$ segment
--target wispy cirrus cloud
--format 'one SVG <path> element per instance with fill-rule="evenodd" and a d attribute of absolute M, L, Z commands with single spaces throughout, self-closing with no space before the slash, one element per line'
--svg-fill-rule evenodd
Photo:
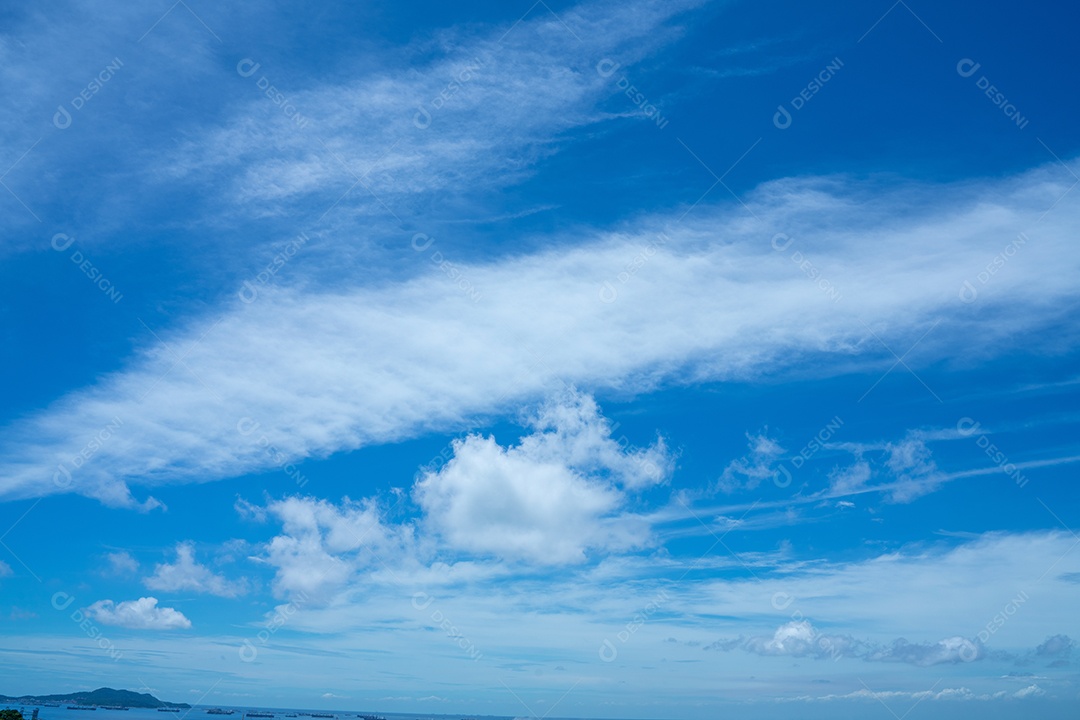
<path fill-rule="evenodd" d="M 424 196 L 436 192 L 444 202 L 467 185 L 470 195 L 482 187 L 502 187 L 528 175 L 539 158 L 556 151 L 560 144 L 552 138 L 571 128 L 597 122 L 606 116 L 596 110 L 597 101 L 618 91 L 610 79 L 595 70 L 601 60 L 630 64 L 641 59 L 681 34 L 674 18 L 702 4 L 704 0 L 681 0 L 677 2 L 588 3 L 554 12 L 539 6 L 511 26 L 448 30 L 405 51 L 415 55 L 408 72 L 366 74 L 349 82 L 294 88 L 288 102 L 311 122 L 302 126 L 263 97 L 255 97 L 222 127 L 211 127 L 178 149 L 162 167 L 163 177 L 173 180 L 190 176 L 202 183 L 209 174 L 228 189 L 226 198 L 234 211 L 279 215 L 299 201 L 310 205 L 313 196 L 376 215 L 430 206 Z M 253 60 L 237 69 L 254 82 L 274 72 Z M 364 190 L 345 198 L 341 193 L 359 183 Z"/>
<path fill-rule="evenodd" d="M 585 3 L 553 13 L 540 6 L 514 21 L 433 29 L 400 46 L 382 48 L 378 58 L 332 56 L 337 72 L 313 75 L 265 45 L 266 37 L 301 37 L 288 12 L 272 12 L 258 5 L 136 7 L 69 0 L 47 15 L 29 8 L 13 14 L 8 32 L 0 32 L 1 75 L 19 101 L 0 113 L 12 131 L 0 153 L 7 169 L 7 227 L 20 230 L 18 242 L 4 249 L 41 248 L 40 238 L 22 240 L 26 230 L 40 236 L 40 224 L 78 236 L 83 246 L 135 244 L 132 237 L 168 226 L 209 228 L 229 252 L 215 252 L 216 242 L 176 251 L 218 273 L 222 264 L 239 273 L 253 253 L 302 229 L 312 232 L 318 251 L 309 253 L 331 267 L 342 246 L 329 241 L 345 234 L 369 252 L 379 244 L 371 235 L 397 229 L 419 209 L 435 224 L 432 208 L 474 206 L 482 190 L 490 193 L 533 174 L 536 162 L 572 142 L 561 133 L 605 119 L 595 104 L 618 90 L 594 69 L 602 58 L 628 64 L 644 59 L 680 36 L 679 16 L 703 4 L 702 0 Z M 84 187 L 76 178 L 89 167 L 100 169 L 98 183 Z M 186 196 L 182 213 L 159 199 L 178 194 Z M 74 118 L 66 128 L 51 122 L 59 107 Z M 279 219 L 276 226 L 252 232 L 252 220 Z M 108 63 L 120 65 L 103 83 L 97 76 Z M 84 210 L 78 223 L 62 208 L 74 205 Z M 78 96 L 96 81 L 90 102 Z M 65 47 L 65 54 L 40 49 Z M 137 149 L 127 140 L 140 137 Z"/>
<path fill-rule="evenodd" d="M 977 693 L 965 687 L 961 687 L 913 691 L 901 690 L 887 690 L 877 691 L 864 688 L 844 694 L 834 694 L 814 696 L 808 695 L 781 699 L 780 702 L 827 702 L 850 701 L 871 701 L 879 703 L 896 699 L 918 702 L 926 700 L 933 701 L 995 701 L 1007 698 L 1022 699 L 1045 695 L 1045 691 L 1035 683 L 1014 692 L 1003 691 Z"/>
<path fill-rule="evenodd" d="M 1069 188 L 1051 166 L 979 186 L 909 188 L 860 205 L 861 184 L 837 179 L 772 182 L 746 198 L 760 220 L 746 220 L 741 207 L 699 207 L 679 224 L 673 216 L 642 218 L 637 234 L 591 233 L 579 246 L 460 267 L 484 296 L 475 304 L 435 267 L 407 281 L 328 292 L 268 287 L 252 305 L 236 302 L 154 340 L 121 370 L 8 428 L 0 495 L 20 498 L 71 489 L 117 504 L 133 504 L 126 479 L 150 487 L 165 482 L 226 477 L 282 463 L 438 430 L 462 429 L 480 418 L 536 400 L 556 384 L 572 382 L 588 391 L 642 391 L 660 384 L 749 377 L 810 367 L 815 374 L 889 366 L 881 342 L 906 346 L 923 337 L 909 363 L 988 355 L 1022 335 L 1055 323 L 1078 300 L 1068 236 L 1078 206 L 1067 197 L 1042 219 L 1045 208 Z M 982 289 L 976 303 L 963 303 L 959 291 L 998 251 L 985 238 L 1007 236 L 1038 225 L 1038 236 Z M 769 239 L 782 226 L 814 262 L 844 284 L 847 301 L 835 303 Z M 48 481 L 89 435 L 119 416 L 125 424 L 66 485 Z M 616 278 L 665 226 L 670 238 L 625 284 Z M 883 238 L 878 244 L 862 242 L 867 234 Z M 983 197 L 998 197 L 992 213 Z"/>

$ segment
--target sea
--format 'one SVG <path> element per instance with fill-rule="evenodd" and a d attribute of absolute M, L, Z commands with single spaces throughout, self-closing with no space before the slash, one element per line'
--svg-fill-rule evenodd
<path fill-rule="evenodd" d="M 21 711 L 26 720 L 31 720 L 33 709 L 38 709 L 38 720 L 247 720 L 246 715 L 250 712 L 273 715 L 275 720 L 321 720 L 310 717 L 312 713 L 322 716 L 332 715 L 335 720 L 362 720 L 363 716 L 383 718 L 387 720 L 521 720 L 510 716 L 415 714 L 394 713 L 362 710 L 338 711 L 324 710 L 227 706 L 197 706 L 172 712 L 160 712 L 155 709 L 131 708 L 127 710 L 112 710 L 99 707 L 95 710 L 69 710 L 67 704 L 62 704 L 58 707 L 51 707 L 28 705 L 0 705 L 0 709 L 10 708 Z M 232 715 L 206 713 L 211 708 L 234 711 Z M 262 720 L 257 717 L 250 720 Z"/>

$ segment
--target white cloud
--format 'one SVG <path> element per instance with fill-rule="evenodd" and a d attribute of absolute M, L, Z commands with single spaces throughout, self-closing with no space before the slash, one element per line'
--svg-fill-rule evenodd
<path fill-rule="evenodd" d="M 230 598 L 245 594 L 247 586 L 246 581 L 229 581 L 222 575 L 213 573 L 209 568 L 197 562 L 194 556 L 194 543 L 183 542 L 176 545 L 176 561 L 171 564 L 164 563 L 156 565 L 154 574 L 143 581 L 149 589 L 165 592 L 191 591 Z"/>
<path fill-rule="evenodd" d="M 850 466 L 843 468 L 834 468 L 828 475 L 830 492 L 836 494 L 845 494 L 862 489 L 870 479 L 872 474 L 870 464 L 866 461 L 860 459 Z"/>
<path fill-rule="evenodd" d="M 474 435 L 453 443 L 453 455 L 438 471 L 430 470 L 417 480 L 412 495 L 423 514 L 416 528 L 413 522 L 387 523 L 377 501 L 345 499 L 339 504 L 308 497 L 286 497 L 258 511 L 282 522 L 282 532 L 267 543 L 257 558 L 275 569 L 274 592 L 279 596 L 302 596 L 328 603 L 338 594 L 361 589 L 372 580 L 370 573 L 386 572 L 397 583 L 404 574 L 427 587 L 448 582 L 478 582 L 506 572 L 490 560 L 519 561 L 542 565 L 580 563 L 590 551 L 611 552 L 641 547 L 653 542 L 648 521 L 627 511 L 626 506 L 636 491 L 667 480 L 674 462 L 660 439 L 648 447 L 633 447 L 625 437 L 613 438 L 613 429 L 590 396 L 566 390 L 544 404 L 527 420 L 530 430 L 516 446 L 502 447 L 494 439 Z M 462 558 L 462 553 L 482 556 L 479 563 Z M 399 494 L 397 504 L 408 498 Z"/>
<path fill-rule="evenodd" d="M 388 553 L 384 556 L 392 574 L 374 559 L 358 564 L 332 602 L 296 602 L 300 611 L 277 610 L 286 623 L 253 667 L 236 661 L 236 648 L 271 621 L 262 615 L 233 639 L 215 632 L 205 637 L 125 639 L 124 652 L 144 652 L 151 667 L 235 672 L 255 683 L 293 683 L 321 694 L 346 657 L 375 656 L 384 672 L 410 675 L 419 656 L 448 684 L 474 681 L 477 668 L 437 624 L 446 618 L 496 666 L 498 658 L 563 658 L 569 648 L 579 648 L 586 674 L 613 679 L 640 699 L 660 679 L 670 692 L 682 696 L 721 692 L 734 699 L 759 701 L 772 695 L 842 693 L 862 687 L 855 678 L 862 677 L 871 688 L 888 691 L 923 691 L 944 675 L 934 694 L 961 676 L 974 695 L 992 694 L 1008 684 L 1010 693 L 1036 682 L 1050 690 L 1042 678 L 1002 679 L 1015 666 L 996 651 L 1029 649 L 1074 625 L 1075 585 L 1042 573 L 1060 557 L 1056 570 L 1075 571 L 1080 565 L 1074 537 L 1062 532 L 952 539 L 953 548 L 914 546 L 849 562 L 792 563 L 781 557 L 742 557 L 761 579 L 753 579 L 736 559 L 723 552 L 704 559 L 650 553 L 611 558 L 603 563 L 543 569 L 503 564 L 502 573 L 456 575 L 457 567 L 436 563 L 418 569 Z M 988 642 L 986 658 L 970 665 L 941 664 L 925 668 L 905 663 L 801 658 L 743 652 L 705 652 L 701 646 L 719 636 L 735 636 L 755 626 L 766 643 L 799 612 L 812 618 L 817 634 L 857 637 L 878 647 L 887 647 L 899 636 L 920 643 L 975 632 L 992 621 L 1019 586 L 1039 589 Z M 537 666 L 545 675 L 522 672 L 506 676 L 516 690 L 552 690 L 558 698 L 572 680 L 559 688 L 542 659 Z M 9 645 L 57 650 L 60 667 L 70 662 L 71 636 Z M 655 600 L 660 606 L 623 644 L 617 636 Z M 606 637 L 619 648 L 618 662 L 602 663 L 595 652 Z M 385 692 L 426 694 L 422 681 L 394 684 Z M 774 600 L 776 592 L 787 592 L 792 603 L 779 610 Z M 826 690 L 812 682 L 827 672 L 834 682 Z M 418 607 L 412 593 L 423 590 L 432 604 Z M 298 504 L 290 514 L 304 527 L 304 506 Z M 309 498 L 306 508 L 316 515 L 324 512 Z M 1060 679 L 1070 670 L 1044 672 Z M 759 680 L 749 687 L 744 680 L 751 673 Z M 88 641 L 86 655 L 101 651 Z"/>
<path fill-rule="evenodd" d="M 192 628 L 191 622 L 180 612 L 172 608 L 159 608 L 155 597 L 144 597 L 137 600 L 115 603 L 111 600 L 102 600 L 94 603 L 86 609 L 87 616 L 99 623 L 133 629 L 168 630 Z"/>
<path fill-rule="evenodd" d="M 234 504 L 234 509 L 241 518 L 260 523 L 265 522 L 267 518 L 266 509 L 262 507 L 253 504 L 243 498 L 238 497 Z"/>
<path fill-rule="evenodd" d="M 758 618 L 772 628 L 776 611 L 791 619 L 811 619 L 829 635 L 841 635 L 865 642 L 876 660 L 929 664 L 966 659 L 972 651 L 961 643 L 973 642 L 980 659 L 1001 660 L 999 653 L 1032 647 L 1069 627 L 1068 610 L 1076 586 L 1055 580 L 1037 610 L 1027 595 L 1017 590 L 1047 583 L 1047 570 L 1071 570 L 1080 565 L 1080 556 L 1075 553 L 1076 538 L 1066 532 L 1011 534 L 988 533 L 950 547 L 939 543 L 904 547 L 853 563 L 818 562 L 791 567 L 780 558 L 754 567 L 759 580 L 737 581 L 726 580 L 708 581 L 695 589 L 694 611 L 705 613 L 722 606 L 726 614 L 745 619 Z M 982 630 L 985 643 L 958 640 L 957 636 L 976 639 Z M 756 636 L 763 644 L 773 639 L 772 632 Z M 1002 627 L 997 625 L 1006 612 L 1012 617 Z M 741 645 L 725 639 L 731 650 Z"/>
<path fill-rule="evenodd" d="M 1012 349 L 1017 338 L 1053 322 L 1077 302 L 1080 256 L 1068 245 L 1080 211 L 1069 195 L 1038 223 L 1038 239 L 1022 247 L 968 305 L 959 300 L 959 288 L 999 252 L 987 238 L 1007 239 L 1026 229 L 1067 189 L 1060 167 L 1040 169 L 1013 178 L 947 187 L 912 187 L 868 199 L 860 185 L 839 180 L 803 179 L 771 183 L 744 198 L 761 220 L 746 219 L 744 209 L 699 207 L 676 227 L 677 214 L 642 219 L 636 233 L 591 233 L 573 246 L 459 267 L 484 297 L 475 304 L 435 267 L 408 281 L 317 293 L 268 287 L 253 304 L 236 303 L 163 336 L 173 350 L 155 344 L 92 388 L 73 393 L 39 415 L 7 429 L 0 468 L 0 496 L 10 498 L 62 492 L 49 478 L 75 453 L 70 438 L 119 416 L 125 425 L 72 480 L 72 490 L 119 504 L 132 502 L 124 480 L 135 478 L 144 486 L 237 475 L 295 460 L 441 430 L 468 428 L 480 416 L 502 413 L 538 398 L 561 380 L 589 390 L 648 391 L 658 383 L 729 379 L 812 366 L 819 374 L 889 366 L 871 329 L 888 342 L 906 347 L 939 322 L 905 361 L 918 370 L 919 362 Z M 843 302 L 834 303 L 768 238 L 783 227 L 803 253 L 845 288 Z M 894 465 L 908 480 L 895 491 L 898 500 L 933 485 L 932 461 L 898 445 Z M 665 226 L 670 239 L 623 285 L 616 277 Z M 613 303 L 600 300 L 605 281 L 619 292 Z M 190 372 L 168 372 L 180 354 Z"/>
<path fill-rule="evenodd" d="M 907 431 L 899 440 L 868 443 L 841 442 L 819 443 L 819 448 L 852 453 L 852 464 L 835 466 L 827 473 L 828 488 L 778 503 L 788 508 L 791 503 L 806 503 L 869 492 L 880 492 L 892 503 L 907 503 L 932 492 L 946 482 L 971 475 L 972 471 L 945 473 L 937 466 L 928 442 L 963 439 L 954 429 L 915 429 Z M 776 476 L 778 470 L 785 467 L 785 450 L 778 442 L 763 432 L 755 435 L 747 433 L 750 452 L 728 464 L 717 483 L 717 489 L 728 492 L 754 489 L 762 480 Z M 1076 457 L 1065 457 L 1046 462 L 1072 462 Z M 769 507 L 771 503 L 761 503 L 756 506 L 762 509 Z"/>
<path fill-rule="evenodd" d="M 330 593 L 347 585 L 359 570 L 383 566 L 388 562 L 396 565 L 411 552 L 414 544 L 412 528 L 407 525 L 390 526 L 383 523 L 376 503 L 371 500 L 353 501 L 346 498 L 339 507 L 326 501 L 312 498 L 290 497 L 269 504 L 266 511 L 282 523 L 283 534 L 274 537 L 266 547 L 263 560 L 276 569 L 274 590 L 280 597 L 301 594 L 305 597 L 325 599 Z"/>
<path fill-rule="evenodd" d="M 923 667 L 944 664 L 955 664 L 977 660 L 984 656 L 984 652 L 977 643 L 962 637 L 955 636 L 935 642 L 919 643 L 911 643 L 903 639 L 895 640 L 891 646 L 871 653 L 865 659 L 874 661 L 903 662 Z"/>
<path fill-rule="evenodd" d="M 130 574 L 137 572 L 139 568 L 139 562 L 127 551 L 119 551 L 109 553 L 104 557 L 108 563 L 108 571 L 113 575 Z"/>
<path fill-rule="evenodd" d="M 1032 684 L 1024 688 L 1013 693 L 1013 698 L 1022 699 L 1030 697 L 1036 697 L 1044 695 L 1045 691 L 1036 684 Z"/>
<path fill-rule="evenodd" d="M 959 476 L 941 471 L 934 460 L 928 441 L 941 440 L 957 440 L 961 437 L 953 429 L 939 430 L 914 429 L 909 431 L 899 440 L 874 443 L 833 443 L 825 446 L 831 449 L 850 451 L 854 458 L 851 465 L 834 467 L 828 474 L 829 484 L 827 494 L 831 497 L 874 491 L 881 491 L 891 503 L 907 503 L 934 491 L 942 484 Z M 877 484 L 870 484 L 875 478 Z"/>
<path fill-rule="evenodd" d="M 764 433 L 753 435 L 747 433 L 750 451 L 747 455 L 733 461 L 725 468 L 717 483 L 720 490 L 726 492 L 754 489 L 764 480 L 771 478 L 776 474 L 776 463 L 786 452 L 775 439 L 770 438 Z"/>
<path fill-rule="evenodd" d="M 951 637 L 936 642 L 912 643 L 900 638 L 885 646 L 855 638 L 850 635 L 823 633 L 806 620 L 794 620 L 780 626 L 772 636 L 753 636 L 736 640 L 718 641 L 707 647 L 728 651 L 738 648 L 761 655 L 772 656 L 812 657 L 822 659 L 856 658 L 874 662 L 902 662 L 922 667 L 975 661 L 984 657 L 984 652 L 977 643 L 960 637 Z"/>
<path fill-rule="evenodd" d="M 129 233 L 105 232 L 118 226 L 161 222 L 140 213 L 140 198 L 186 182 L 201 212 L 176 217 L 178 222 L 219 228 L 253 216 L 301 216 L 296 204 L 311 201 L 327 208 L 336 202 L 340 217 L 327 217 L 331 236 L 353 235 L 349 247 L 376 244 L 355 234 L 384 226 L 388 200 L 402 217 L 419 204 L 430 222 L 432 206 L 464 206 L 480 191 L 504 186 L 529 175 L 536 160 L 556 152 L 560 132 L 613 117 L 596 109 L 596 103 L 620 92 L 615 81 L 596 72 L 597 60 L 608 57 L 626 65 L 642 59 L 680 34 L 670 23 L 679 13 L 704 3 L 698 0 L 593 3 L 560 9 L 559 18 L 538 8 L 519 20 L 491 25 L 472 23 L 420 35 L 408 44 L 385 47 L 378 64 L 358 61 L 353 52 L 331 52 L 341 70 L 312 81 L 262 55 L 257 73 L 244 79 L 233 69 L 241 55 L 222 58 L 214 37 L 201 22 L 185 23 L 148 9 L 109 2 L 107 12 L 76 1 L 63 18 L 43 19 L 31 13 L 11 18 L 0 33 L 1 77 L 17 99 L 18 110 L 0 110 L 11 131 L 4 156 L 15 159 L 36 145 L 9 180 L 32 209 L 46 206 L 60 194 L 82 203 L 96 231 L 79 233 L 81 243 L 128 242 Z M 64 134 L 47 120 L 132 38 L 140 38 L 150 27 L 137 64 L 120 52 L 124 65 L 100 92 L 109 101 L 75 114 L 75 129 Z M 255 33 L 267 36 L 297 32 L 291 13 L 269 11 L 255 3 L 242 2 L 198 10 L 208 27 L 247 27 L 256 15 Z M 123 96 L 151 91 L 165 75 L 180 81 L 168 95 L 157 97 L 162 118 L 178 136 L 199 139 L 179 146 L 140 125 Z M 260 233 L 258 239 L 230 239 L 213 259 L 204 247 L 199 254 L 211 269 L 216 261 L 234 268 L 251 257 L 234 245 L 266 249 Z M 104 162 L 118 171 L 93 187 L 79 187 L 72 168 Z M 276 83 L 308 125 L 302 129 L 259 89 L 260 81 Z M 190 85 L 202 96 L 221 99 L 221 114 L 192 114 Z M 92 114 L 97 123 L 95 151 L 78 141 Z M 68 182 L 43 186 L 30 180 L 45 167 Z M 6 214 L 2 221 L 26 228 L 33 219 L 29 212 Z M 124 151 L 133 132 L 143 140 L 146 152 L 135 156 Z M 33 49 L 65 46 L 63 59 Z M 347 255 L 337 243 L 331 253 L 338 264 Z M 99 31 L 89 38 L 82 28 L 92 19 Z M 347 192 L 359 176 L 379 199 L 358 186 Z M 313 247 L 311 254 L 327 259 L 330 249 Z M 67 170 L 57 168 L 56 157 L 65 157 Z M 417 126 L 419 109 L 429 115 Z"/>
<path fill-rule="evenodd" d="M 864 646 L 848 636 L 822 634 L 807 620 L 793 620 L 782 625 L 770 636 L 754 636 L 712 643 L 707 649 L 731 650 L 738 648 L 761 655 L 823 658 L 830 657 L 851 657 Z"/>
<path fill-rule="evenodd" d="M 621 488 L 640 488 L 663 480 L 671 464 L 661 440 L 648 449 L 624 449 L 611 436 L 611 429 L 592 398 L 571 391 L 557 401 L 548 403 L 531 423 L 533 432 L 515 446 L 503 447 L 493 437 L 471 436 L 453 443 L 454 456 L 436 472 L 429 472 L 415 485 L 414 496 L 426 514 L 425 523 L 456 550 L 542 564 L 581 563 L 589 550 L 613 551 L 639 547 L 650 542 L 648 525 L 643 519 L 624 513 L 625 497 Z"/>
<path fill-rule="evenodd" d="M 635 447 L 625 436 L 613 437 L 614 428 L 602 414 L 593 396 L 569 388 L 548 399 L 529 422 L 533 432 L 522 439 L 518 448 L 519 453 L 537 463 L 553 463 L 567 466 L 578 472 L 605 478 L 627 489 L 638 490 L 667 481 L 672 471 L 674 463 L 661 436 L 649 447 Z"/>
<path fill-rule="evenodd" d="M 907 691 L 903 690 L 886 690 L 876 691 L 863 688 L 844 694 L 833 694 L 821 696 L 802 696 L 791 698 L 783 698 L 780 702 L 790 702 L 803 701 L 807 702 L 858 701 L 874 701 L 881 702 L 892 699 L 901 699 L 919 702 L 927 700 L 934 701 L 987 701 L 1000 700 L 1008 695 L 1005 691 L 977 693 L 965 687 L 936 690 Z M 1017 694 L 1013 697 L 1022 697 Z"/>
<path fill-rule="evenodd" d="M 616 79 L 596 72 L 597 61 L 610 57 L 623 64 L 639 60 L 676 34 L 664 25 L 677 14 L 702 3 L 698 0 L 670 2 L 588 3 L 561 10 L 558 18 L 538 8 L 513 26 L 444 30 L 435 42 L 419 42 L 404 51 L 411 72 L 369 72 L 346 82 L 319 85 L 290 93 L 290 102 L 311 125 L 301 129 L 258 93 L 222 126 L 191 133 L 194 138 L 161 164 L 166 178 L 189 177 L 203 184 L 208 174 L 221 179 L 232 213 L 281 214 L 290 203 L 318 198 L 328 206 L 336 199 L 354 212 L 383 215 L 388 204 L 401 216 L 411 206 L 433 207 L 423 196 L 437 191 L 442 201 L 468 187 L 469 195 L 515 182 L 528 175 L 537 159 L 554 152 L 550 138 L 569 129 L 608 118 L 594 108 L 597 102 L 618 92 Z M 371 191 L 342 195 L 360 177 Z M 270 68 L 265 68 L 250 79 L 252 85 Z"/>
<path fill-rule="evenodd" d="M 911 433 L 901 441 L 887 446 L 885 464 L 895 479 L 895 485 L 891 493 L 892 500 L 896 502 L 908 502 L 933 491 L 941 483 L 941 474 L 924 439 L 916 433 Z"/>
<path fill-rule="evenodd" d="M 4 577 L 8 577 L 14 574 L 10 566 L 3 561 L 0 561 L 0 578 Z"/>

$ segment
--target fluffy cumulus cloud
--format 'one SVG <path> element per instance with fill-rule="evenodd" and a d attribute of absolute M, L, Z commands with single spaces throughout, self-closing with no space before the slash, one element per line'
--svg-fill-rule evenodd
<path fill-rule="evenodd" d="M 672 466 L 661 439 L 648 448 L 627 448 L 611 437 L 611 429 L 591 397 L 571 392 L 557 401 L 549 402 L 531 423 L 533 432 L 513 446 L 501 446 L 494 437 L 472 435 L 453 443 L 453 457 L 437 471 L 427 473 L 417 482 L 413 495 L 426 515 L 426 524 L 450 546 L 460 551 L 543 564 L 584 562 L 588 550 L 618 551 L 641 546 L 651 541 L 647 522 L 625 511 L 627 491 L 663 481 Z"/>
<path fill-rule="evenodd" d="M 182 613 L 172 608 L 158 607 L 158 600 L 153 597 L 143 597 L 136 600 L 116 603 L 111 600 L 101 600 L 86 608 L 86 615 L 98 623 L 132 629 L 163 630 L 190 629 L 193 625 Z"/>
<path fill-rule="evenodd" d="M 385 567 L 387 563 L 397 564 L 413 550 L 413 532 L 410 525 L 384 525 L 377 504 L 372 500 L 355 501 L 345 498 L 340 505 L 309 497 L 289 497 L 269 504 L 265 511 L 282 524 L 282 532 L 267 544 L 262 560 L 275 569 L 274 591 L 280 596 L 327 597 L 330 593 L 347 585 L 360 571 L 374 567 Z"/>
<path fill-rule="evenodd" d="M 592 476 L 605 478 L 627 489 L 638 490 L 667 481 L 673 469 L 673 460 L 661 436 L 649 447 L 635 447 L 625 436 L 613 437 L 616 428 L 603 416 L 594 398 L 590 395 L 569 388 L 546 401 L 529 423 L 534 432 L 522 439 L 517 449 L 520 455 L 538 462 L 562 464 Z"/>
<path fill-rule="evenodd" d="M 660 437 L 646 447 L 633 446 L 625 436 L 614 437 L 614 429 L 590 395 L 564 389 L 527 418 L 528 431 L 516 445 L 502 446 L 492 437 L 472 435 L 454 442 L 449 460 L 436 470 L 428 469 L 418 477 L 410 494 L 399 495 L 397 503 L 413 500 L 419 517 L 397 522 L 388 519 L 390 512 L 373 498 L 335 502 L 309 497 L 286 497 L 259 508 L 240 500 L 236 506 L 243 516 L 277 520 L 282 530 L 262 547 L 256 559 L 274 569 L 275 594 L 326 602 L 364 587 L 381 571 L 396 579 L 401 572 L 422 572 L 434 562 L 462 577 L 500 571 L 476 563 L 520 563 L 544 566 L 581 563 L 592 554 L 603 555 L 640 548 L 654 542 L 649 522 L 631 509 L 638 492 L 665 482 L 673 469 L 673 458 Z"/>
<path fill-rule="evenodd" d="M 194 543 L 183 542 L 176 545 L 176 560 L 172 563 L 162 563 L 155 566 L 154 574 L 143 581 L 147 588 L 161 592 L 176 592 L 189 591 L 230 598 L 240 596 L 246 591 L 247 585 L 246 581 L 231 581 L 196 561 Z"/>

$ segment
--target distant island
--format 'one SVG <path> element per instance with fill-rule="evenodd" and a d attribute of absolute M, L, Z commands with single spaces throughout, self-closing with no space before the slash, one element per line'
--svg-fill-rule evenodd
<path fill-rule="evenodd" d="M 149 694 L 109 688 L 100 688 L 93 691 L 68 694 L 59 694 L 39 696 L 25 696 L 13 697 L 0 695 L 0 703 L 10 705 L 38 705 L 48 703 L 68 703 L 81 706 L 118 706 L 133 708 L 164 708 L 187 709 L 191 707 L 188 703 L 171 703 L 160 700 Z"/>

